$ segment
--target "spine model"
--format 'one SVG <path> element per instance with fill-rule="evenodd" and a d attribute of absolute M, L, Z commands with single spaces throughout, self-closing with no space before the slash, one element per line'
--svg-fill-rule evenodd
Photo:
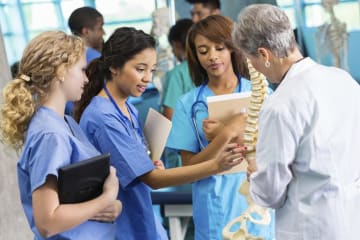
<path fill-rule="evenodd" d="M 249 153 L 246 155 L 246 159 L 249 161 L 255 160 L 255 151 L 253 151 L 257 141 L 258 125 L 258 117 L 259 113 L 267 92 L 267 82 L 265 78 L 262 74 L 255 70 L 255 69 L 252 65 L 248 59 L 247 60 L 248 68 L 249 70 L 252 89 L 251 99 L 249 108 L 248 113 L 247 124 L 245 128 L 244 135 L 244 144 L 248 149 Z"/>
<path fill-rule="evenodd" d="M 261 73 L 257 72 L 248 59 L 247 61 L 252 87 L 252 92 L 246 127 L 244 133 L 244 144 L 247 148 L 248 152 L 245 157 L 249 163 L 249 161 L 255 161 L 256 157 L 255 147 L 257 141 L 258 125 L 258 116 L 267 92 L 267 82 L 265 78 Z M 271 219 L 269 211 L 267 208 L 260 207 L 253 202 L 249 194 L 249 183 L 246 179 L 242 184 L 239 190 L 240 194 L 244 195 L 248 204 L 248 209 L 243 214 L 229 222 L 224 228 L 222 233 L 225 240 L 261 240 L 264 238 L 253 236 L 247 232 L 247 220 L 255 224 L 266 225 L 270 224 Z M 230 231 L 233 225 L 238 223 L 240 224 L 240 228 L 236 231 Z M 253 213 L 258 216 L 255 220 L 252 216 Z"/>

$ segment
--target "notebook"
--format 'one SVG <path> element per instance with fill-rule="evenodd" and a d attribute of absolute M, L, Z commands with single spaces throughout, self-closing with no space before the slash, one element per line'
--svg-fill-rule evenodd
<path fill-rule="evenodd" d="M 217 119 L 221 121 L 226 121 L 234 115 L 243 112 L 247 112 L 248 107 L 250 106 L 251 94 L 253 92 L 249 91 L 248 92 L 244 92 L 227 94 L 207 97 L 208 109 L 210 119 Z M 243 162 L 235 166 L 229 170 L 216 174 L 221 175 L 242 172 L 246 172 L 247 166 L 247 162 L 243 160 Z"/>
<path fill-rule="evenodd" d="M 97 197 L 102 193 L 103 185 L 105 180 L 109 174 L 110 162 L 110 154 L 104 154 L 74 163 L 58 169 L 58 190 L 60 203 L 77 203 L 87 201 Z"/>
<path fill-rule="evenodd" d="M 250 105 L 251 95 L 251 91 L 243 92 L 227 94 L 207 97 L 208 109 L 210 119 L 219 119 L 217 120 L 225 121 L 235 114 L 248 111 L 246 110 Z"/>

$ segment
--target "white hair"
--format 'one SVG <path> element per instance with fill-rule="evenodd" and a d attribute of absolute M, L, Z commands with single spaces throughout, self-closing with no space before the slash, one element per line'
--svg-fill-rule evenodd
<path fill-rule="evenodd" d="M 257 49 L 260 47 L 264 47 L 270 50 L 278 57 L 284 57 L 288 56 L 288 53 L 293 51 L 296 46 L 296 43 L 293 30 L 286 14 L 279 8 L 273 5 L 267 4 L 253 4 L 244 8 L 240 13 L 238 18 L 238 22 L 234 28 L 233 37 L 235 44 L 245 52 L 252 55 L 257 55 Z"/>

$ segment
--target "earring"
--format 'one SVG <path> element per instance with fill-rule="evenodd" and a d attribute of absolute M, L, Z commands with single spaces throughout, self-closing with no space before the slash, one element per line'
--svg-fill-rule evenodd
<path fill-rule="evenodd" d="M 265 67 L 268 68 L 270 67 L 270 62 L 267 60 L 265 63 Z"/>
<path fill-rule="evenodd" d="M 116 75 L 117 75 L 117 74 L 116 70 L 115 70 L 111 68 L 109 68 L 109 69 L 111 73 L 111 74 Z"/>
<path fill-rule="evenodd" d="M 59 79 L 60 83 L 63 83 L 65 79 L 65 77 L 63 76 L 60 78 Z"/>

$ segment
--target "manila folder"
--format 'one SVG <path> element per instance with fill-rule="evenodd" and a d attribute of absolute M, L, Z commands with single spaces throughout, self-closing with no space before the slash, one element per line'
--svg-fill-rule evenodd
<path fill-rule="evenodd" d="M 144 129 L 144 134 L 149 146 L 151 153 L 151 159 L 154 161 L 159 160 L 164 150 L 166 142 L 170 132 L 172 124 L 171 121 L 155 110 L 150 108 L 145 122 Z"/>
<path fill-rule="evenodd" d="M 207 97 L 209 119 L 216 119 L 221 121 L 225 121 L 235 114 L 243 112 L 247 110 L 250 105 L 251 95 L 251 91 L 245 92 L 226 94 Z"/>
<path fill-rule="evenodd" d="M 244 92 L 228 94 L 213 96 L 207 97 L 208 109 L 209 115 L 209 119 L 216 119 L 222 121 L 228 120 L 232 116 L 239 113 L 247 111 L 250 105 L 251 95 L 251 91 L 247 92 Z M 235 166 L 229 170 L 219 173 L 218 175 L 230 174 L 240 172 L 246 172 L 247 163 L 245 159 L 243 162 L 236 166 Z"/>

